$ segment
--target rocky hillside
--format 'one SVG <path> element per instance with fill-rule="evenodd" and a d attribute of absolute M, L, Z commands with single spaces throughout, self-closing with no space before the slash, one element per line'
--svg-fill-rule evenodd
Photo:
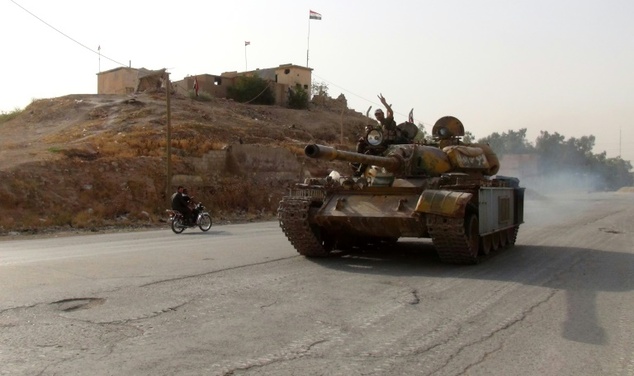
<path fill-rule="evenodd" d="M 172 173 L 172 187 L 167 187 L 167 165 L 166 161 L 168 110 L 164 93 L 129 96 L 97 95 L 71 95 L 59 98 L 36 100 L 15 117 L 0 124 L 0 234 L 19 231 L 35 232 L 53 228 L 77 228 L 97 230 L 104 227 L 160 224 L 168 205 L 168 196 L 178 184 L 186 185 L 197 200 L 206 204 L 217 222 L 274 217 L 279 199 L 289 183 L 308 176 L 328 173 L 328 163 L 308 160 L 301 154 L 307 143 L 322 143 L 351 150 L 363 128 L 371 120 L 360 113 L 347 109 L 344 99 L 321 98 L 307 110 L 295 110 L 271 106 L 245 105 L 222 99 L 203 101 L 178 96 L 170 98 Z"/>

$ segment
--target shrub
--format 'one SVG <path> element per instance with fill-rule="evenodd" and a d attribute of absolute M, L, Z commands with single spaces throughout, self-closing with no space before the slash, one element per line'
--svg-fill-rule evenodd
<path fill-rule="evenodd" d="M 194 90 L 190 90 L 189 92 L 188 90 L 188 97 L 191 99 L 203 102 L 207 102 L 212 100 L 212 96 L 211 94 L 204 91 L 199 91 L 197 97 Z"/>
<path fill-rule="evenodd" d="M 0 112 L 0 124 L 1 124 L 10 120 L 11 120 L 19 115 L 23 112 L 23 110 L 16 107 L 13 111 L 9 112 Z"/>
<path fill-rule="evenodd" d="M 288 95 L 288 107 L 294 109 L 308 109 L 308 92 L 301 87 L 301 85 L 296 85 L 293 89 L 289 88 Z"/>
<path fill-rule="evenodd" d="M 228 97 L 238 102 L 245 103 L 271 105 L 275 103 L 274 97 L 270 88 L 265 80 L 256 76 L 249 77 L 241 76 L 236 79 L 235 85 L 227 89 Z"/>

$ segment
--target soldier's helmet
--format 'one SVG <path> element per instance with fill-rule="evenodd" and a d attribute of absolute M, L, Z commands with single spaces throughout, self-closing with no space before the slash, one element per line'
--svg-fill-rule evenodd
<path fill-rule="evenodd" d="M 432 136 L 437 139 L 447 139 L 459 137 L 464 136 L 464 127 L 460 120 L 452 116 L 446 116 L 439 119 L 434 125 L 432 129 Z"/>

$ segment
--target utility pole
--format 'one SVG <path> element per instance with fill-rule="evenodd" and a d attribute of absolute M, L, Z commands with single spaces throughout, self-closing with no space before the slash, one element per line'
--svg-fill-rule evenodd
<path fill-rule="evenodd" d="M 340 127 L 340 143 L 342 146 L 344 142 L 343 129 L 344 117 L 344 113 L 347 107 L 345 103 L 342 100 L 343 106 L 341 110 Z"/>
<path fill-rule="evenodd" d="M 167 180 L 166 184 L 166 197 L 169 201 L 171 190 L 172 173 L 171 158 L 171 117 L 170 94 L 170 86 L 169 73 L 165 72 L 165 80 L 164 80 L 166 88 L 166 113 L 167 119 L 166 142 L 166 169 L 167 167 L 166 176 Z"/>

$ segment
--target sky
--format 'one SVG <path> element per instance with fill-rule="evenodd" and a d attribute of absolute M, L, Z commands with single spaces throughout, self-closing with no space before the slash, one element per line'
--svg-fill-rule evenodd
<path fill-rule="evenodd" d="M 383 94 L 394 109 L 396 122 L 405 121 L 412 107 L 416 123 L 422 123 L 429 133 L 436 120 L 446 115 L 456 116 L 476 138 L 526 128 L 528 141 L 534 143 L 541 131 L 557 132 L 567 138 L 593 135 L 597 138 L 593 152 L 634 161 L 634 0 L 398 0 L 389 2 L 370 0 L 230 0 L 222 1 L 194 0 L 178 2 L 136 0 L 99 2 L 64 0 L 0 0 L 0 32 L 3 52 L 0 62 L 0 113 L 24 108 L 35 99 L 54 98 L 71 94 L 97 94 L 97 73 L 122 66 L 152 69 L 166 68 L 174 82 L 190 75 L 270 68 L 289 63 L 313 68 L 313 82 L 326 84 L 331 98 L 344 93 L 350 107 L 364 114 L 369 107 L 382 107 L 376 95 Z M 322 15 L 322 20 L 309 20 L 310 9 Z"/>

